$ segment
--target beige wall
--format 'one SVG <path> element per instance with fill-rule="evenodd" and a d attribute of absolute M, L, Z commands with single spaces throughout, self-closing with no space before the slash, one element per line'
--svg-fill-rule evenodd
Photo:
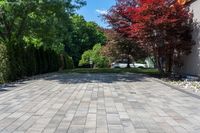
<path fill-rule="evenodd" d="M 184 74 L 188 74 L 200 76 L 200 25 L 194 27 L 193 38 L 195 40 L 196 44 L 192 49 L 192 53 L 188 56 L 184 58 L 184 63 L 183 72 Z M 191 4 L 190 9 L 193 11 L 194 15 L 194 20 L 196 20 L 199 24 L 200 22 L 200 0 L 196 0 L 195 2 Z"/>

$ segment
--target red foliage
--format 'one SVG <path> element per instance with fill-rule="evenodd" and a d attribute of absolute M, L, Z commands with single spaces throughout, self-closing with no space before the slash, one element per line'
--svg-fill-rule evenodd
<path fill-rule="evenodd" d="M 147 51 L 153 53 L 155 57 L 156 57 L 158 61 L 160 57 L 165 58 L 166 62 L 167 62 L 166 67 L 169 66 L 168 71 L 171 71 L 172 66 L 173 62 L 172 59 L 177 51 L 179 55 L 189 53 L 191 49 L 191 35 L 188 33 L 191 33 L 190 24 L 191 24 L 192 16 L 187 8 L 175 1 L 169 0 L 118 0 L 116 5 L 111 8 L 109 12 L 105 17 L 108 22 L 113 28 L 113 29 L 122 34 L 126 37 L 132 38 L 133 40 L 137 41 L 139 46 L 143 48 Z M 187 37 L 187 39 L 183 39 L 183 36 Z"/>

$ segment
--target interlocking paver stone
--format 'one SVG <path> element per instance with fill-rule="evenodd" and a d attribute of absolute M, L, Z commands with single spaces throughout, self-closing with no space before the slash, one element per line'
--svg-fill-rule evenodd
<path fill-rule="evenodd" d="M 0 92 L 0 132 L 5 133 L 200 133 L 200 97 L 196 96 L 194 97 L 188 94 L 169 87 L 147 76 L 135 74 L 53 74 L 40 79 L 25 81 L 24 82 L 11 87 L 3 88 L 9 91 Z"/>

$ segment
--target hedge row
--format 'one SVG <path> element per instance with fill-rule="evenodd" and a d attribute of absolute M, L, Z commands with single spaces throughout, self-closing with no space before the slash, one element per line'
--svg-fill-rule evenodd
<path fill-rule="evenodd" d="M 64 65 L 63 69 L 67 69 L 73 68 L 73 62 L 71 58 L 66 54 L 62 57 L 64 57 L 64 63 L 63 62 L 60 55 L 55 52 L 56 51 L 50 50 L 44 50 L 44 48 L 38 48 L 38 49 L 32 46 L 28 46 L 24 47 L 24 45 L 10 45 L 6 46 L 0 44 L 0 83 L 3 83 L 9 81 L 13 81 L 24 77 L 29 76 L 51 72 L 58 71 L 62 64 L 64 64 Z"/>
<path fill-rule="evenodd" d="M 0 83 L 6 82 L 4 81 L 8 79 L 8 71 L 9 73 L 8 66 L 8 59 L 7 50 L 5 46 L 0 44 Z"/>

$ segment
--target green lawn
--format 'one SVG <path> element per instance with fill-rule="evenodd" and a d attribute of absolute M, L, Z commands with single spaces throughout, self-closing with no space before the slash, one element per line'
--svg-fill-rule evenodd
<path fill-rule="evenodd" d="M 92 69 L 90 68 L 75 68 L 77 69 L 66 70 L 63 72 L 68 73 L 136 73 L 145 74 L 153 76 L 159 76 L 160 74 L 158 70 L 156 69 L 148 69 L 132 68 L 125 68 L 123 69 L 117 68 L 114 69 L 106 68 Z"/>

